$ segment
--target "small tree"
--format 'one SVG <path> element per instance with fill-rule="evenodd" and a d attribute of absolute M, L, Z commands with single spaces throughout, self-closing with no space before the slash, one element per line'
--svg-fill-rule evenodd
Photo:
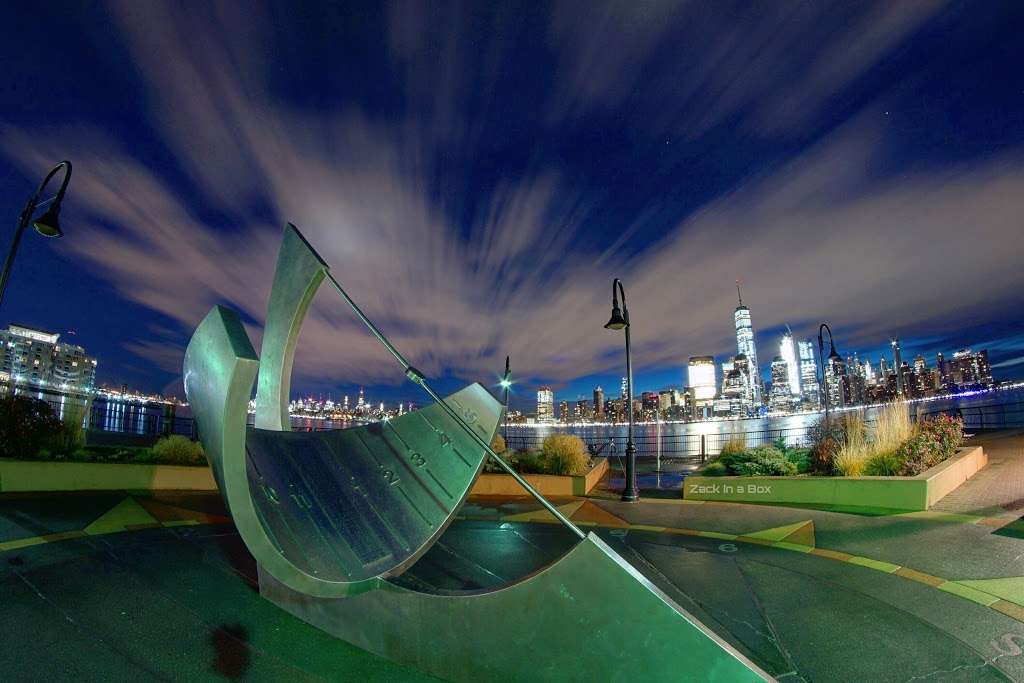
<path fill-rule="evenodd" d="M 49 440 L 63 427 L 47 403 L 41 400 L 19 395 L 0 398 L 0 457 L 29 459 L 36 457 Z"/>
<path fill-rule="evenodd" d="M 494 435 L 494 437 L 490 445 L 492 450 L 499 455 L 504 452 L 507 448 L 506 442 L 502 435 L 499 433 Z"/>

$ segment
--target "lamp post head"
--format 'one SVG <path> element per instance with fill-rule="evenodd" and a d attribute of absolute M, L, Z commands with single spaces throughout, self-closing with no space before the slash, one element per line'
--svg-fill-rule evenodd
<path fill-rule="evenodd" d="M 611 330 L 621 330 L 628 326 L 628 322 L 622 313 L 617 303 L 617 301 L 613 306 L 611 317 L 604 327 Z"/>
<path fill-rule="evenodd" d="M 41 236 L 52 238 L 59 238 L 63 236 L 63 232 L 60 227 L 59 222 L 59 204 L 55 202 L 46 210 L 42 216 L 33 221 L 33 227 Z"/>
<path fill-rule="evenodd" d="M 842 358 L 837 352 L 833 343 L 831 346 L 831 351 L 829 355 L 829 360 L 833 362 L 838 361 L 842 362 Z"/>
<path fill-rule="evenodd" d="M 508 379 L 507 378 L 503 378 L 499 383 L 500 387 L 504 388 L 502 389 L 507 389 L 511 386 L 512 382 Z"/>

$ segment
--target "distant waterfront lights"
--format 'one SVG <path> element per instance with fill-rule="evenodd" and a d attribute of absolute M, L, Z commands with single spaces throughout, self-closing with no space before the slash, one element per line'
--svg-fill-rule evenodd
<path fill-rule="evenodd" d="M 611 330 L 625 330 L 626 366 L 627 389 L 625 399 L 627 403 L 628 417 L 628 430 L 627 435 L 625 485 L 621 498 L 623 502 L 636 502 L 639 498 L 639 494 L 636 475 L 636 456 L 633 438 L 634 424 L 632 368 L 631 363 L 630 326 L 628 310 L 624 290 L 620 280 L 616 277 L 613 281 L 613 305 L 611 317 L 604 327 Z M 618 299 L 620 293 L 622 298 L 622 309 L 619 308 Z"/>
<path fill-rule="evenodd" d="M 70 161 L 64 160 L 50 170 L 27 203 L 21 214 L 20 219 L 0 276 L 0 306 L 2 304 L 13 261 L 25 229 L 31 223 L 40 236 L 58 238 L 64 236 L 59 224 L 59 214 L 62 203 L 72 172 L 72 167 Z M 64 177 L 57 194 L 50 200 L 40 202 L 39 199 L 49 182 L 60 169 L 64 169 Z M 33 215 L 39 207 L 47 203 L 51 203 L 41 217 L 33 220 Z"/>

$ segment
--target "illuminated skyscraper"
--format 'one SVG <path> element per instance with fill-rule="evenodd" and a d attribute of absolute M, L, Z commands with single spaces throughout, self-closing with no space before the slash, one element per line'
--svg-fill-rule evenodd
<path fill-rule="evenodd" d="M 602 386 L 598 386 L 594 389 L 593 396 L 593 412 L 595 420 L 600 421 L 604 419 L 604 396 Z"/>
<path fill-rule="evenodd" d="M 817 368 L 813 342 L 809 339 L 805 339 L 798 342 L 799 365 L 801 381 L 801 392 L 804 403 L 811 408 L 817 408 L 820 404 L 820 388 L 817 373 Z"/>
<path fill-rule="evenodd" d="M 723 363 L 724 372 L 721 393 L 722 399 L 729 401 L 731 415 L 738 417 L 747 416 L 751 405 L 749 398 L 749 369 L 745 355 L 736 355 L 728 364 Z M 728 370 L 724 369 L 728 366 Z"/>
<path fill-rule="evenodd" d="M 795 397 L 799 397 L 801 393 L 800 386 L 800 369 L 797 362 L 797 358 L 791 331 L 787 325 L 787 330 L 780 343 L 780 352 L 779 354 L 786 363 L 788 376 L 787 378 L 790 394 Z"/>
<path fill-rule="evenodd" d="M 902 366 L 901 351 L 898 338 L 894 337 L 891 341 L 891 344 L 893 352 L 894 366 L 896 374 L 896 382 L 897 396 L 902 397 L 904 394 L 903 376 Z"/>
<path fill-rule="evenodd" d="M 698 414 L 705 416 L 709 415 L 716 393 L 716 376 L 714 358 L 710 356 L 694 356 L 689 359 L 688 372 L 688 380 L 689 390 L 693 392 L 694 406 Z"/>
<path fill-rule="evenodd" d="M 621 384 L 621 388 L 620 397 L 626 400 L 628 391 L 628 382 L 627 377 L 622 377 Z"/>
<path fill-rule="evenodd" d="M 747 359 L 750 369 L 750 399 L 754 406 L 762 405 L 761 382 L 750 313 L 750 309 L 743 304 L 738 281 L 737 282 L 737 289 L 739 304 L 735 310 L 734 315 L 738 354 L 744 355 Z"/>
<path fill-rule="evenodd" d="M 537 393 L 537 403 L 536 418 L 537 422 L 554 422 L 554 416 L 553 393 L 549 386 L 541 386 Z"/>
<path fill-rule="evenodd" d="M 795 398 L 790 389 L 790 373 L 787 361 L 781 356 L 775 356 L 771 364 L 771 382 L 770 405 L 773 410 L 780 411 L 787 411 L 791 409 Z"/>

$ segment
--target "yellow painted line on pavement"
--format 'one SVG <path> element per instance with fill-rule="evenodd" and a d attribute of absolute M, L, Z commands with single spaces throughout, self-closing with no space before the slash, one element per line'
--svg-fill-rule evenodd
<path fill-rule="evenodd" d="M 852 556 L 846 562 L 888 573 L 895 573 L 901 568 L 900 565 L 890 563 L 861 556 Z"/>

